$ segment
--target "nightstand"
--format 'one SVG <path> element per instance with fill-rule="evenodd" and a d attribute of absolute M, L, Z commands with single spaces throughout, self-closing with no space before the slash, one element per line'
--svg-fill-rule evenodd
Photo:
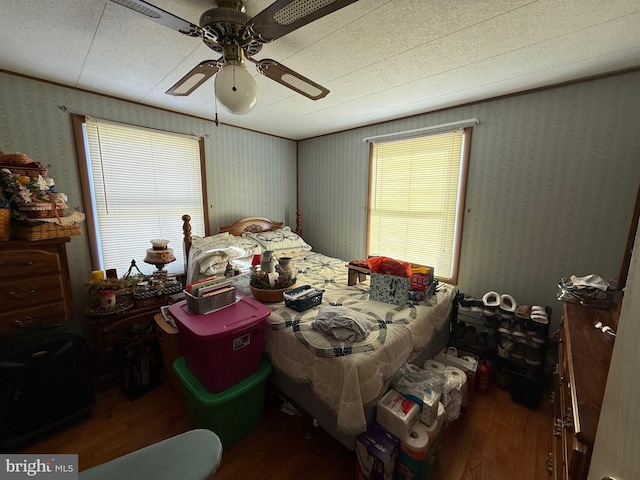
<path fill-rule="evenodd" d="M 94 370 L 97 391 L 104 391 L 119 384 L 131 398 L 137 396 L 128 385 L 132 383 L 127 374 L 125 353 L 131 353 L 126 351 L 127 340 L 131 343 L 133 336 L 140 335 L 144 337 L 144 342 L 148 341 L 149 352 L 152 356 L 150 368 L 155 369 L 149 373 L 155 378 L 147 378 L 149 374 L 141 373 L 142 385 L 140 390 L 145 390 L 149 383 L 157 382 L 155 376 L 159 371 L 162 360 L 156 332 L 154 316 L 160 313 L 160 307 L 173 303 L 174 299 L 171 295 L 151 297 L 141 302 L 135 302 L 131 308 L 119 312 L 98 314 L 89 312 L 86 313 L 88 319 L 92 342 L 95 350 L 95 359 Z"/>

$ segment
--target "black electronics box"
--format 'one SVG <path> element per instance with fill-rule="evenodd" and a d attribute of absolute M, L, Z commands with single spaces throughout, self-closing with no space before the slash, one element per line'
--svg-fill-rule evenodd
<path fill-rule="evenodd" d="M 12 450 L 37 437 L 88 414 L 95 406 L 95 394 L 90 368 L 87 342 L 83 336 L 73 332 L 66 325 L 51 325 L 26 330 L 0 339 L 0 447 L 3 451 Z"/>

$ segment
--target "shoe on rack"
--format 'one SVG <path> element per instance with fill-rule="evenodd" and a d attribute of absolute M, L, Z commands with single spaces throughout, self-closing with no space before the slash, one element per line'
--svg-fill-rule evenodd
<path fill-rule="evenodd" d="M 513 342 L 507 337 L 502 337 L 498 343 L 497 348 L 498 354 L 501 358 L 508 359 L 511 351 L 513 347 Z"/>
<path fill-rule="evenodd" d="M 499 332 L 507 335 L 511 335 L 512 331 L 511 320 L 507 319 L 503 319 L 500 324 L 500 326 L 498 330 Z"/>
<path fill-rule="evenodd" d="M 456 297 L 457 306 L 460 311 L 471 312 L 476 312 L 480 313 L 483 309 L 483 304 L 481 300 L 462 293 L 459 293 Z"/>
<path fill-rule="evenodd" d="M 513 321 L 512 330 L 512 335 L 518 337 L 526 337 L 526 330 L 524 325 L 522 321 L 518 320 Z"/>
<path fill-rule="evenodd" d="M 545 324 L 545 325 L 549 323 L 546 308 L 542 306 L 535 305 L 531 307 L 531 311 L 530 318 L 534 319 L 538 323 Z"/>
<path fill-rule="evenodd" d="M 516 343 L 515 345 L 514 343 L 512 350 L 510 354 L 511 358 L 518 360 L 522 360 L 524 359 L 525 349 L 525 345 L 520 343 Z"/>
<path fill-rule="evenodd" d="M 457 321 L 454 328 L 454 336 L 455 338 L 460 340 L 464 338 L 466 334 L 467 329 L 467 325 L 463 322 L 459 321 Z"/>
<path fill-rule="evenodd" d="M 516 306 L 515 312 L 514 312 L 516 317 L 523 320 L 527 320 L 530 318 L 531 312 L 531 307 L 528 306 L 523 304 L 521 304 Z"/>
<path fill-rule="evenodd" d="M 483 321 L 485 326 L 492 329 L 497 329 L 500 327 L 502 320 L 498 315 L 493 315 L 495 316 L 483 316 Z"/>
<path fill-rule="evenodd" d="M 482 332 L 478 335 L 477 342 L 479 347 L 483 348 L 487 348 L 489 343 L 488 338 L 488 332 L 484 331 L 486 332 Z"/>
<path fill-rule="evenodd" d="M 514 299 L 511 295 L 507 294 L 502 294 L 500 297 L 499 313 L 502 318 L 509 318 L 509 319 L 513 318 L 517 305 Z"/>
<path fill-rule="evenodd" d="M 529 365 L 534 366 L 538 366 L 542 364 L 542 350 L 539 344 L 528 344 L 525 349 L 525 362 Z"/>
<path fill-rule="evenodd" d="M 474 326 L 468 325 L 466 328 L 466 332 L 464 338 L 464 340 L 467 344 L 472 345 L 476 345 L 478 342 L 478 334 L 476 329 Z"/>
<path fill-rule="evenodd" d="M 538 344 L 542 344 L 546 343 L 547 337 L 547 326 L 536 322 L 532 318 L 529 322 L 527 329 L 527 333 L 530 339 L 534 342 Z"/>
<path fill-rule="evenodd" d="M 535 322 L 544 325 L 548 325 L 549 323 L 548 317 L 546 312 L 543 307 L 534 306 L 531 311 L 530 318 Z"/>
<path fill-rule="evenodd" d="M 485 294 L 482 298 L 483 308 L 483 312 L 485 316 L 492 316 L 497 315 L 500 304 L 500 296 L 497 292 L 491 291 Z"/>

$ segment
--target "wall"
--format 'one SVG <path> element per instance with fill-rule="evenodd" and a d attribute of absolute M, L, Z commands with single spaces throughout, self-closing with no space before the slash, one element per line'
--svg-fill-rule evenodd
<path fill-rule="evenodd" d="M 70 208 L 84 211 L 81 193 L 70 113 L 77 113 L 127 123 L 205 137 L 206 168 L 210 225 L 212 231 L 243 216 L 261 215 L 295 224 L 295 184 L 296 142 L 223 125 L 216 127 L 212 122 L 4 73 L 0 72 L 0 150 L 7 152 L 19 151 L 44 164 L 51 164 L 50 173 L 56 182 L 58 190 L 68 195 Z M 71 239 L 67 247 L 77 318 L 83 318 L 86 288 L 83 284 L 90 274 L 91 268 L 87 236 L 83 235 Z M 179 217 L 166 220 L 183 223 Z M 171 202 L 171 192 L 167 192 L 167 202 Z M 141 182 L 145 175 L 141 171 Z"/>
<path fill-rule="evenodd" d="M 558 280 L 562 277 L 595 273 L 608 280 L 619 273 L 640 176 L 640 94 L 640 71 L 628 73 L 450 109 L 303 141 L 299 145 L 300 207 L 302 211 L 304 237 L 315 249 L 343 259 L 363 258 L 365 254 L 369 146 L 361 140 L 365 137 L 473 118 L 482 122 L 473 131 L 458 283 L 459 289 L 478 298 L 490 290 L 512 294 L 519 303 L 551 305 L 556 323 L 561 308 L 555 297 Z"/>

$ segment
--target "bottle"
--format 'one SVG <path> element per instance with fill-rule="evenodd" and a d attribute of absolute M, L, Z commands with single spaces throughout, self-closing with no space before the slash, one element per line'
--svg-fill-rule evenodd
<path fill-rule="evenodd" d="M 492 379 L 492 369 L 493 365 L 490 360 L 483 359 L 479 362 L 476 373 L 475 389 L 478 393 L 483 394 L 487 394 L 489 390 Z"/>

